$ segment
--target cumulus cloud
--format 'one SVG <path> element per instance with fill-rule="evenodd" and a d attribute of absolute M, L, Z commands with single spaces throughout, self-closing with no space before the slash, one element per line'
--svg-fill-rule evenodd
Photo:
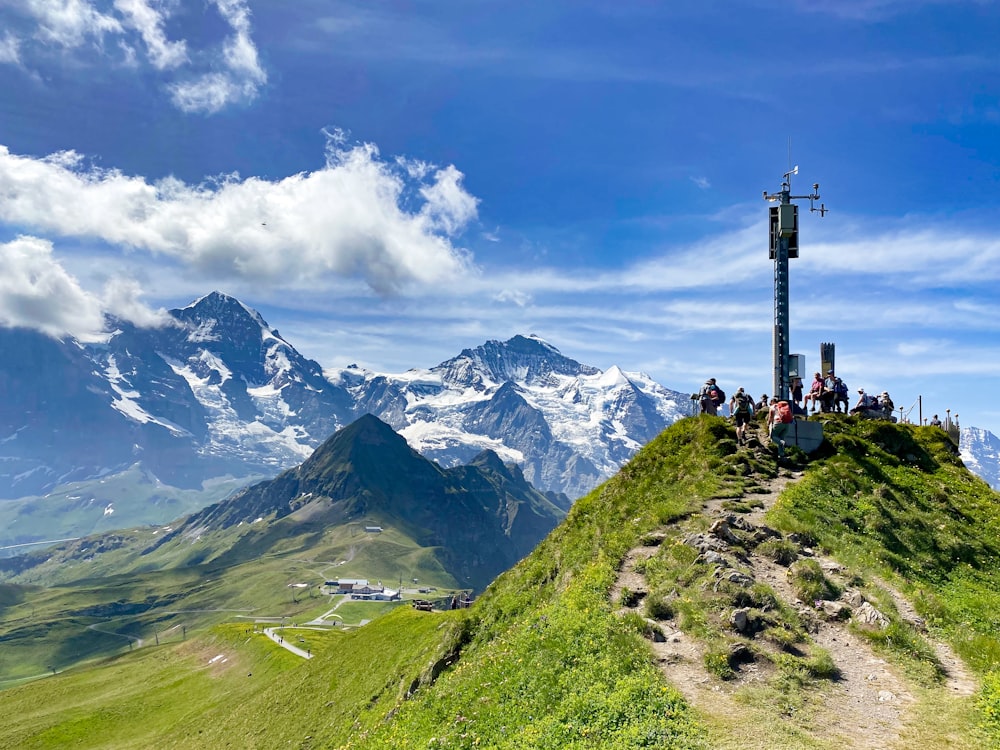
<path fill-rule="evenodd" d="M 83 289 L 53 258 L 51 241 L 32 237 L 21 237 L 0 246 L 0 324 L 9 327 L 25 327 L 35 329 L 57 338 L 70 334 L 82 340 L 93 340 L 104 328 L 104 319 L 100 300 Z"/>
<path fill-rule="evenodd" d="M 7 32 L 0 40 L 0 61 L 25 66 L 36 59 L 30 53 L 39 52 L 38 58 L 44 58 L 44 49 L 55 44 L 68 50 L 95 50 L 105 59 L 115 58 L 117 65 L 137 68 L 144 59 L 159 72 L 172 74 L 165 86 L 175 106 L 187 112 L 213 114 L 233 104 L 245 104 L 254 100 L 267 79 L 252 37 L 251 14 L 246 0 L 212 0 L 205 8 L 213 8 L 231 31 L 225 39 L 201 49 L 193 49 L 185 39 L 170 39 L 167 32 L 167 24 L 180 7 L 188 14 L 194 11 L 171 0 L 114 0 L 111 10 L 103 11 L 93 0 L 29 0 L 17 10 L 35 25 L 28 35 L 17 38 Z M 145 57 L 140 60 L 140 49 L 145 49 Z"/>
<path fill-rule="evenodd" d="M 154 183 L 116 170 L 92 167 L 77 152 L 60 152 L 41 159 L 15 155 L 0 145 L 0 220 L 59 235 L 99 239 L 114 245 L 168 256 L 189 267 L 219 278 L 265 281 L 282 287 L 311 286 L 333 276 L 361 277 L 376 293 L 389 294 L 413 285 L 434 284 L 462 277 L 472 269 L 467 253 L 451 241 L 475 215 L 476 200 L 461 188 L 461 173 L 453 167 L 434 170 L 423 183 L 413 183 L 392 164 L 381 159 L 377 148 L 370 144 L 347 146 L 333 142 L 325 168 L 272 181 L 230 175 L 197 186 L 171 178 Z M 407 196 L 417 195 L 423 203 L 408 209 Z"/>

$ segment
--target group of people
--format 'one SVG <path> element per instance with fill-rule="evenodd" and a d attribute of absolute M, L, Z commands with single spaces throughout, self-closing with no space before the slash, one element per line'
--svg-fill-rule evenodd
<path fill-rule="evenodd" d="M 779 446 L 779 454 L 783 453 L 783 434 L 796 415 L 806 416 L 811 413 L 848 413 L 893 420 L 894 403 L 886 391 L 876 396 L 868 394 L 862 389 L 858 389 L 859 397 L 857 404 L 849 410 L 848 387 L 830 368 L 825 377 L 816 372 L 808 394 L 803 394 L 803 384 L 801 378 L 794 378 L 791 385 L 791 398 L 783 400 L 763 394 L 756 402 L 741 386 L 729 401 L 729 412 L 735 424 L 738 441 L 742 444 L 747 441 L 746 428 L 755 414 L 767 412 L 767 428 L 773 442 Z M 715 378 L 708 378 L 699 393 L 692 395 L 692 399 L 697 399 L 700 413 L 716 416 L 727 398 Z"/>
<path fill-rule="evenodd" d="M 832 412 L 847 413 L 849 406 L 849 389 L 842 379 L 836 376 L 831 368 L 824 378 L 820 372 L 816 372 L 808 394 L 804 396 L 803 407 L 810 413 L 827 413 Z M 796 386 L 801 395 L 802 384 L 801 379 L 796 379 L 797 385 L 793 383 L 793 399 L 797 404 L 801 396 L 795 393 Z"/>
<path fill-rule="evenodd" d="M 779 401 L 776 397 L 769 400 L 765 393 L 756 403 L 743 387 L 739 387 L 729 400 L 729 412 L 734 421 L 738 440 L 741 444 L 747 441 L 747 426 L 756 414 L 764 411 L 768 411 L 767 426 L 770 434 L 774 435 L 776 425 L 789 424 L 794 417 L 793 406 L 787 401 Z M 697 399 L 700 413 L 716 416 L 720 407 L 725 403 L 725 394 L 714 378 L 708 378 L 699 393 L 692 395 L 692 399 Z"/>
<path fill-rule="evenodd" d="M 868 394 L 862 389 L 858 389 L 859 398 L 855 406 L 850 412 L 852 414 L 864 414 L 868 416 L 880 416 L 885 419 L 893 420 L 894 403 L 888 393 L 884 391 L 879 395 Z"/>

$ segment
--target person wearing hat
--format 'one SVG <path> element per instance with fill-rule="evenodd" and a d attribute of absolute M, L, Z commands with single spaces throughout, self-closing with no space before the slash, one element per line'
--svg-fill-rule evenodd
<path fill-rule="evenodd" d="M 866 394 L 863 388 L 858 389 L 859 398 L 855 406 L 850 413 L 855 414 L 866 410 L 870 407 L 871 397 Z"/>
<path fill-rule="evenodd" d="M 895 421 L 893 416 L 894 404 L 888 393 L 884 390 L 880 397 L 880 403 L 884 418 L 891 421 Z"/>

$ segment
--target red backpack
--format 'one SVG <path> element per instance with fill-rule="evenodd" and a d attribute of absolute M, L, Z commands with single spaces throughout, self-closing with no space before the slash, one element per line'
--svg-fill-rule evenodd
<path fill-rule="evenodd" d="M 782 423 L 791 423 L 793 420 L 793 414 L 791 408 L 788 403 L 784 401 L 780 401 L 775 404 L 776 416 L 777 417 L 776 421 Z"/>

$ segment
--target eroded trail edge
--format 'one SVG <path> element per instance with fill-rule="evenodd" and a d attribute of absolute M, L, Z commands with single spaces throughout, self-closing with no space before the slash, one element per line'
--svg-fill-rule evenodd
<path fill-rule="evenodd" d="M 710 721 L 722 727 L 736 748 L 766 747 L 774 740 L 756 736 L 749 722 L 739 722 L 749 712 L 771 711 L 777 720 L 793 724 L 795 732 L 804 733 L 820 746 L 866 749 L 903 747 L 902 736 L 917 707 L 917 699 L 902 671 L 880 656 L 857 630 L 885 628 L 889 621 L 856 585 L 857 580 L 836 561 L 764 525 L 764 516 L 787 486 L 801 475 L 783 471 L 779 476 L 761 481 L 753 496 L 755 509 L 748 513 L 731 513 L 722 499 L 708 500 L 697 523 L 665 528 L 628 553 L 611 592 L 622 613 L 635 612 L 645 617 L 655 657 L 668 680 Z M 650 591 L 644 570 L 668 539 L 678 538 L 698 551 L 698 561 L 713 566 L 712 580 L 748 588 L 766 584 L 783 606 L 794 609 L 809 635 L 804 645 L 755 641 L 751 608 L 734 608 L 725 626 L 733 637 L 730 647 L 731 678 L 723 680 L 706 667 L 707 643 L 682 631 L 676 613 L 660 619 L 649 617 L 643 601 Z M 807 706 L 756 706 L 777 694 L 767 686 L 777 673 L 769 653 L 825 650 L 836 669 L 835 677 L 812 682 Z M 970 696 L 978 689 L 977 681 L 948 643 L 933 639 L 907 599 L 882 580 L 869 580 L 866 589 L 876 586 L 890 596 L 901 618 L 920 633 L 934 651 L 950 696 Z M 796 558 L 814 560 L 840 593 L 835 600 L 800 601 L 789 575 L 788 561 L 756 552 L 758 543 L 772 538 L 794 545 Z"/>

